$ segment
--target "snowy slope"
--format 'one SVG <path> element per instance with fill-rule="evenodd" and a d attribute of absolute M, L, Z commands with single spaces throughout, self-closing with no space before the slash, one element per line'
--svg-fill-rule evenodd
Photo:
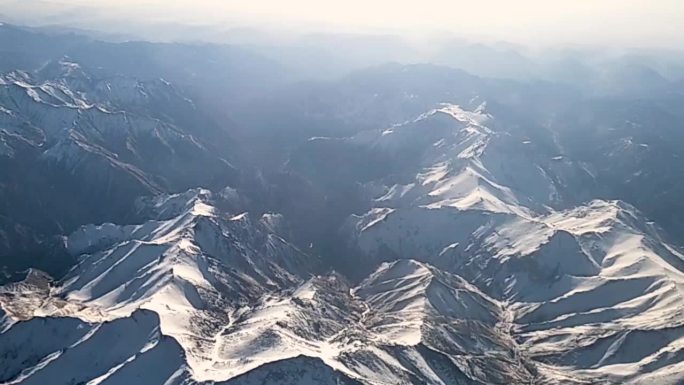
<path fill-rule="evenodd" d="M 18 322 L 7 332 L 0 334 L 0 354 L 3 358 L 3 364 L 0 370 L 0 382 L 10 384 L 82 383 L 97 384 L 120 383 L 164 383 L 178 371 L 184 371 L 184 354 L 177 342 L 172 338 L 162 335 L 159 326 L 159 318 L 154 312 L 139 310 L 127 317 L 101 323 L 88 323 L 76 318 L 64 317 L 38 317 Z"/>
<path fill-rule="evenodd" d="M 432 208 L 453 207 L 463 210 L 471 209 L 525 215 L 525 208 L 538 208 L 559 203 L 563 198 L 566 179 L 576 178 L 578 173 L 586 172 L 561 159 L 536 150 L 535 144 L 520 133 L 506 129 L 505 125 L 486 112 L 486 102 L 471 112 L 455 105 L 445 104 L 412 120 L 384 130 L 363 132 L 350 139 L 355 143 L 385 154 L 395 160 L 405 162 L 401 172 L 414 177 L 413 183 L 397 185 L 388 184 L 386 193 L 376 197 L 376 201 L 397 204 L 402 200 Z"/>
<path fill-rule="evenodd" d="M 128 78 L 97 79 L 85 72 L 77 63 L 62 60 L 48 65 L 36 74 L 13 72 L 0 76 L 0 121 L 3 127 L 2 134 L 9 156 L 19 156 L 10 143 L 18 138 L 41 148 L 40 160 L 64 168 L 69 174 L 84 172 L 100 163 L 102 168 L 109 168 L 128 175 L 142 184 L 145 189 L 153 191 L 176 186 L 177 182 L 168 176 L 168 163 L 182 154 L 190 155 L 184 163 L 199 164 L 219 170 L 220 165 L 231 168 L 226 160 L 207 154 L 208 150 L 197 135 L 202 130 L 196 130 L 194 135 L 177 123 L 183 123 L 170 114 L 175 112 L 196 115 L 192 102 L 174 90 L 172 86 L 162 81 L 147 83 Z M 178 163 L 176 179 L 190 178 L 183 164 Z"/>
<path fill-rule="evenodd" d="M 57 275 L 63 274 L 73 262 L 67 259 L 36 264 L 17 256 L 55 253 L 63 257 L 55 236 L 71 232 L 82 224 L 126 220 L 133 202 L 138 196 L 182 191 L 199 186 L 220 188 L 234 181 L 238 172 L 226 158 L 230 141 L 225 131 L 220 130 L 197 111 L 193 104 L 169 83 L 160 79 L 147 81 L 117 76 L 99 77 L 72 61 L 64 59 L 47 63 L 42 69 L 30 73 L 19 71 L 0 74 L 0 167 L 4 171 L 0 176 L 0 194 L 4 198 L 0 206 L 2 221 L 0 225 L 0 262 L 17 270 L 29 267 L 39 267 Z M 215 151 L 219 146 L 225 151 Z"/>
<path fill-rule="evenodd" d="M 595 200 L 564 209 L 572 179 L 587 171 L 575 162 L 524 149 L 531 146 L 487 113 L 484 105 L 470 112 L 454 105 L 442 105 L 412 121 L 340 140 L 312 139 L 345 149 L 375 153 L 401 166 L 378 167 L 379 178 L 363 181 L 370 197 L 368 212 L 350 216 L 343 229 L 352 249 L 377 264 L 374 272 L 359 282 L 351 282 L 338 273 L 327 271 L 320 258 L 302 251 L 284 239 L 286 220 L 278 213 L 257 214 L 244 210 L 246 199 L 230 187 L 218 193 L 201 188 L 139 199 L 135 206 L 140 223 L 124 225 L 108 223 L 82 226 L 65 239 L 65 249 L 80 261 L 61 281 L 54 282 L 36 270 L 28 272 L 25 281 L 0 287 L 0 357 L 8 357 L 0 383 L 42 383 L 48 375 L 54 383 L 123 384 L 137 381 L 153 384 L 365 384 L 369 385 L 458 384 L 608 384 L 681 383 L 684 348 L 684 254 L 663 240 L 660 229 L 627 202 Z M 86 371 L 56 369 L 75 367 L 86 356 L 98 362 Z M 144 370 L 149 364 L 161 367 L 152 373 Z"/>
<path fill-rule="evenodd" d="M 352 379 L 369 384 L 411 384 L 421 381 L 438 384 L 449 384 L 455 379 L 468 383 L 486 383 L 524 380 L 532 376 L 515 355 L 515 343 L 503 330 L 499 335 L 500 305 L 459 278 L 414 261 L 401 261 L 391 265 L 383 266 L 360 286 L 353 288 L 336 275 L 314 277 L 288 295 L 263 298 L 259 305 L 245 312 L 223 332 L 224 342 L 217 351 L 227 366 L 223 372 L 232 375 L 259 370 L 272 362 L 304 356 L 320 358 L 325 364 Z M 454 308 L 448 306 L 466 301 L 464 305 Z"/>
<path fill-rule="evenodd" d="M 157 198 L 146 203 L 145 211 L 156 213 L 156 217 L 140 225 L 121 226 L 110 224 L 84 226 L 67 239 L 67 250 L 77 255 L 82 253 L 79 264 L 56 286 L 24 284 L 13 284 L 4 288 L 0 301 L 13 319 L 32 321 L 36 316 L 74 317 L 93 324 L 129 318 L 140 309 L 152 310 L 157 316 L 161 332 L 179 342 L 185 351 L 190 364 L 205 363 L 210 356 L 221 328 L 239 314 L 240 308 L 268 292 L 289 287 L 303 280 L 318 267 L 316 259 L 304 254 L 268 230 L 258 219 L 254 221 L 246 214 L 236 216 L 219 213 L 210 205 L 211 193 L 206 190 L 196 189 L 179 195 Z M 13 334 L 16 324 L 7 333 Z"/>
<path fill-rule="evenodd" d="M 91 371 L 80 372 L 75 380 L 91 383 L 122 383 L 137 375 L 148 360 L 169 359 L 148 383 L 179 383 L 186 380 L 234 383 L 287 383 L 298 376 L 312 383 L 412 384 L 428 378 L 430 383 L 449 384 L 455 379 L 467 383 L 517 382 L 532 377 L 506 330 L 502 305 L 462 279 L 419 262 L 401 261 L 384 265 L 356 288 L 337 274 L 315 275 L 320 261 L 299 251 L 271 232 L 266 225 L 244 213 L 238 215 L 221 213 L 212 205 L 218 197 L 206 190 L 200 189 L 140 202 L 141 210 L 155 218 L 139 225 L 120 226 L 111 224 L 85 226 L 67 238 L 68 250 L 80 255 L 80 263 L 59 283 L 34 272 L 21 283 L 8 285 L 0 290 L 0 303 L 5 312 L 1 337 L 17 343 L 3 345 L 6 355 L 15 357 L 2 379 L 11 383 L 40 383 L 46 374 L 68 384 L 74 374 L 69 370 L 62 378 L 52 373 L 51 359 L 60 367 L 68 367 L 111 336 L 93 340 L 93 345 L 73 344 L 96 331 L 110 330 L 128 350 L 119 354 L 113 351 Z M 28 341 L 33 329 L 45 321 L 56 324 L 42 330 L 49 335 Z M 138 325 L 142 316 L 151 318 L 148 326 L 139 329 L 126 326 L 130 321 Z M 30 360 L 13 353 L 21 346 L 36 346 L 21 352 L 33 356 Z M 149 347 L 161 340 L 169 342 L 158 353 Z M 45 339 L 52 344 L 44 347 L 39 341 Z"/>
<path fill-rule="evenodd" d="M 505 222 L 490 232 L 483 229 L 474 242 L 484 253 L 474 252 L 468 261 L 457 245 L 445 248 L 432 262 L 458 272 L 476 284 L 424 262 L 401 260 L 383 264 L 356 288 L 339 275 L 312 275 L 317 261 L 284 244 L 265 260 L 277 260 L 278 267 L 265 264 L 251 251 L 250 239 L 259 245 L 268 231 L 257 222 L 244 227 L 249 214 L 219 215 L 211 205 L 212 194 L 202 189 L 156 200 L 146 209 L 160 218 L 138 226 L 86 226 L 68 238 L 72 251 L 91 250 L 63 282 L 52 284 L 36 272 L 24 282 L 3 287 L 0 302 L 6 314 L 0 338 L 16 342 L 3 344 L 5 355 L 17 357 L 4 375 L 12 383 L 39 383 L 55 358 L 61 368 L 90 349 L 85 344 L 73 354 L 59 353 L 92 330 L 99 330 L 150 313 L 155 333 L 125 327 L 117 332 L 131 350 L 103 359 L 102 370 L 79 374 L 92 383 L 126 383 L 146 365 L 145 358 L 164 360 L 163 369 L 146 383 L 182 383 L 189 380 L 234 383 L 295 383 L 297 377 L 314 384 L 335 383 L 391 384 L 514 383 L 564 383 L 640 381 L 650 378 L 678 381 L 681 310 L 676 271 L 653 255 L 630 252 L 636 245 L 626 244 L 603 259 L 624 259 L 598 269 L 592 264 L 569 264 L 564 275 L 551 257 L 574 257 L 579 251 L 572 246 L 583 237 L 593 241 L 596 229 L 606 236 L 635 217 L 620 217 L 619 204 L 592 203 L 593 210 L 560 212 L 545 217 L 543 222 Z M 42 329 L 50 337 L 25 340 L 42 318 L 57 326 Z M 32 346 L 33 361 L 16 355 L 17 346 Z M 634 264 L 649 267 L 628 278 L 623 270 Z M 159 338 L 170 343 L 158 351 L 146 348 Z M 223 228 L 219 236 L 202 225 L 207 220 Z M 242 273 L 227 266 L 244 266 Z M 43 347 L 41 339 L 57 344 Z M 69 378 L 60 377 L 59 383 L 68 383 Z M 642 349 L 647 340 L 651 350 Z"/>
<path fill-rule="evenodd" d="M 446 148 L 454 152 L 425 150 L 415 167 L 418 171 L 411 185 L 387 187 L 386 193 L 376 194 L 375 207 L 364 215 L 351 217 L 347 227 L 353 244 L 367 256 L 384 260 L 398 258 L 418 258 L 464 277 L 489 295 L 502 301 L 513 326 L 511 331 L 524 354 L 540 362 L 539 374 L 547 379 L 564 378 L 568 381 L 641 381 L 642 377 L 654 379 L 652 371 L 661 372 L 665 382 L 682 376 L 671 375 L 681 365 L 684 301 L 684 259 L 679 251 L 664 242 L 659 229 L 631 206 L 622 202 L 595 200 L 575 208 L 557 211 L 550 207 L 563 195 L 564 180 L 573 175 L 564 168 L 552 168 L 555 159 L 545 163 L 534 157 L 519 153 L 515 145 L 496 145 L 509 135 L 497 126 L 495 119 L 479 110 L 470 112 L 451 106 L 438 110 L 453 117 L 457 137 L 476 138 L 475 145 L 467 140 L 444 137 L 435 143 L 435 148 L 456 142 Z M 389 133 L 380 134 L 370 146 L 395 142 L 391 135 L 408 135 L 402 142 L 411 142 L 418 134 L 405 133 L 417 129 L 410 124 L 393 128 Z M 508 165 L 517 172 L 514 177 L 507 174 Z"/>

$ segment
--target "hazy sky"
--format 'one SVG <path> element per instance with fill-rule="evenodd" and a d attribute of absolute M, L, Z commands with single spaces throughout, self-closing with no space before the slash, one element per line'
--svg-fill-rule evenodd
<path fill-rule="evenodd" d="M 417 1 L 395 0 L 351 0 L 339 1 L 317 0 L 41 0 L 0 0 L 0 13 L 13 15 L 24 13 L 61 13 L 73 16 L 69 11 L 73 6 L 84 7 L 101 15 L 136 17 L 140 20 L 159 21 L 180 21 L 190 23 L 244 25 L 265 25 L 273 27 L 300 27 L 304 29 L 350 30 L 374 30 L 411 33 L 445 31 L 468 36 L 479 36 L 512 41 L 553 43 L 610 43 L 633 46 L 679 46 L 684 43 L 684 0 L 421 0 Z"/>

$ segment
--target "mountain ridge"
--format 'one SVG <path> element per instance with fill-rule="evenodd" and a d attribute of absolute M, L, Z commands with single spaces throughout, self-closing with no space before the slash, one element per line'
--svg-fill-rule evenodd
<path fill-rule="evenodd" d="M 0 193 L 8 198 L 0 208 L 0 252 L 15 251 L 22 242 L 55 250 L 63 256 L 52 261 L 69 270 L 50 277 L 29 257 L 21 280 L 0 287 L 0 356 L 10 364 L 0 369 L 0 383 L 167 384 L 352 384 L 383 385 L 436 384 L 676 384 L 681 381 L 684 350 L 684 252 L 641 210 L 594 187 L 605 184 L 604 157 L 586 158 L 561 127 L 535 124 L 547 115 L 536 115 L 546 104 L 511 112 L 521 95 L 493 79 L 481 79 L 446 67 L 389 65 L 360 71 L 339 81 L 294 93 L 280 106 L 289 112 L 260 124 L 303 125 L 287 138 L 256 130 L 234 139 L 225 128 L 234 122 L 215 122 L 185 90 L 160 77 L 144 80 L 124 73 L 112 75 L 63 56 L 32 71 L 13 71 L 0 77 L 0 166 L 12 173 L 0 175 Z M 644 141 L 607 130 L 608 159 L 625 159 L 634 154 L 652 154 Z M 280 101 L 277 93 L 258 103 L 255 119 L 283 112 L 267 103 Z M 333 124 L 313 131 L 334 136 L 298 137 L 317 125 Z M 633 172 L 628 166 L 616 166 L 618 175 Z M 501 99 L 489 101 L 492 90 L 503 92 Z M 322 101 L 294 108 L 305 98 Z"/>

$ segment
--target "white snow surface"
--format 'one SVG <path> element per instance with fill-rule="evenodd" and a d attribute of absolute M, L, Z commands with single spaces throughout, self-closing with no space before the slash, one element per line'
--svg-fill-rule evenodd
<path fill-rule="evenodd" d="M 410 384 L 417 378 L 432 378 L 434 383 L 449 384 L 452 377 L 474 382 L 490 382 L 497 378 L 523 380 L 531 376 L 520 362 L 511 358 L 516 347 L 509 336 L 498 334 L 503 314 L 502 305 L 459 277 L 416 261 L 405 260 L 384 265 L 356 288 L 337 274 L 315 274 L 318 260 L 299 251 L 274 234 L 260 221 L 252 222 L 248 213 L 220 213 L 211 205 L 212 193 L 199 188 L 180 195 L 161 197 L 147 203 L 147 212 L 156 212 L 158 217 L 139 225 L 120 226 L 109 224 L 84 226 L 69 237 L 67 243 L 72 252 L 80 255 L 81 262 L 60 282 L 52 283 L 38 275 L 0 289 L 0 304 L 4 312 L 0 342 L 0 357 L 16 357 L 3 366 L 0 381 L 13 384 L 40 383 L 51 377 L 55 383 L 122 384 L 136 377 L 150 384 L 179 384 L 185 381 L 250 384 L 283 372 L 283 383 L 296 383 L 293 376 L 302 376 L 303 383 Z M 91 358 L 100 362 L 85 371 L 70 369 Z M 162 370 L 141 374 L 145 365 L 160 365 Z M 491 360 L 498 362 L 493 369 L 485 370 Z"/>
<path fill-rule="evenodd" d="M 419 136 L 439 135 L 430 138 L 414 167 L 416 171 L 415 184 L 389 186 L 377 196 L 375 208 L 363 215 L 350 218 L 350 242 L 370 258 L 410 258 L 428 262 L 442 270 L 459 274 L 504 307 L 498 318 L 510 321 L 510 332 L 520 353 L 537 362 L 538 377 L 552 383 L 671 383 L 684 382 L 681 365 L 684 354 L 684 259 L 681 252 L 664 241 L 658 228 L 625 202 L 594 200 L 570 209 L 558 210 L 552 208 L 563 187 L 562 180 L 572 174 L 565 168 L 573 162 L 559 157 L 555 166 L 532 155 L 523 147 L 533 144 L 511 137 L 483 107 L 469 113 L 456 106 L 443 106 L 411 122 L 393 127 L 392 132 L 366 141 L 368 146 L 386 151 L 406 151 L 399 143 L 421 143 Z M 437 116 L 441 113 L 454 118 L 450 124 Z M 404 333 L 393 338 L 410 338 L 412 334 Z M 415 307 L 424 306 L 419 302 L 406 300 Z M 370 139 L 371 133 L 358 136 Z M 402 315 L 409 323 L 412 317 Z"/>
<path fill-rule="evenodd" d="M 376 259 L 380 267 L 357 285 L 337 274 L 320 271 L 319 259 L 296 248 L 278 234 L 285 220 L 277 213 L 254 216 L 243 210 L 224 212 L 215 207 L 215 194 L 203 189 L 139 200 L 137 209 L 146 220 L 132 225 L 105 224 L 84 226 L 66 239 L 67 249 L 81 260 L 61 282 L 51 282 L 40 273 L 31 273 L 24 282 L 0 287 L 0 383 L 15 384 L 67 383 L 106 384 L 335 384 L 400 385 L 417 384 L 676 384 L 684 382 L 684 257 L 680 250 L 664 241 L 658 228 L 625 202 L 593 200 L 572 208 L 554 208 L 563 192 L 563 180 L 572 176 L 572 160 L 533 155 L 527 149 L 535 144 L 511 136 L 483 105 L 472 112 L 446 103 L 410 122 L 358 135 L 348 140 L 377 151 L 401 153 L 410 147 L 421 151 L 408 166 L 410 183 L 374 182 L 374 207 L 365 214 L 349 218 L 349 241 L 364 257 Z M 218 194 L 239 201 L 233 189 Z M 13 81 L 21 84 L 21 73 Z"/>

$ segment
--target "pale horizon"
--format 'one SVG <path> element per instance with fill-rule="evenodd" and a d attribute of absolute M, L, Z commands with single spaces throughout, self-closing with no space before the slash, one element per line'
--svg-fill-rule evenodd
<path fill-rule="evenodd" d="M 684 41 L 684 6 L 680 1 L 664 0 L 656 2 L 643 0 L 627 0 L 552 2 L 537 0 L 525 0 L 514 2 L 497 0 L 469 1 L 424 0 L 418 3 L 400 3 L 387 0 L 331 2 L 308 0 L 292 0 L 284 7 L 281 2 L 271 0 L 250 2 L 209 0 L 196 1 L 182 0 L 171 4 L 157 0 L 137 1 L 85 0 L 0 0 L 0 15 L 23 23 L 37 25 L 61 25 L 92 29 L 112 33 L 134 32 L 142 23 L 161 39 L 166 32 L 154 31 L 153 25 L 174 24 L 210 30 L 227 30 L 233 28 L 253 28 L 267 31 L 318 32 L 387 34 L 415 38 L 447 36 L 451 35 L 486 41 L 502 41 L 530 45 L 604 45 L 622 48 L 659 48 L 678 49 Z M 103 26 L 105 21 L 118 21 L 115 25 Z"/>

